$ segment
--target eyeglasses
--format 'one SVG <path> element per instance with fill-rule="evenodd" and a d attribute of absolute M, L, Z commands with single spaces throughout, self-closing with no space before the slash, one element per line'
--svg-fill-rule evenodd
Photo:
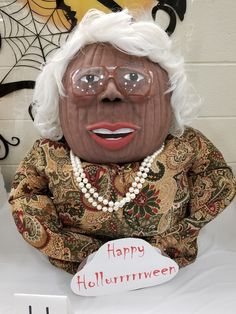
<path fill-rule="evenodd" d="M 104 91 L 107 86 L 109 79 L 114 79 L 115 84 L 120 93 L 124 95 L 133 96 L 145 96 L 149 94 L 152 81 L 152 71 L 142 71 L 126 67 L 119 66 L 115 67 L 106 67 L 102 66 L 100 67 L 95 67 L 83 68 L 75 71 L 72 75 L 72 87 L 75 94 L 79 96 L 89 96 L 96 95 Z"/>

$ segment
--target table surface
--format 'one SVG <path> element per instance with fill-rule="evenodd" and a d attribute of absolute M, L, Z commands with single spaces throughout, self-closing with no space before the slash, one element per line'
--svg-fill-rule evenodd
<path fill-rule="evenodd" d="M 26 243 L 17 232 L 10 211 L 9 205 L 5 203 L 0 210 L 0 314 L 13 314 L 13 293 L 19 293 L 53 295 L 66 295 L 71 303 L 71 314 L 114 314 L 121 313 L 150 314 L 154 313 L 167 314 L 236 314 L 236 230 L 235 226 L 236 218 L 236 199 L 232 204 L 219 216 L 202 230 L 199 237 L 199 254 L 196 262 L 180 270 L 174 279 L 162 285 L 109 296 L 95 297 L 81 297 L 74 294 L 70 289 L 70 282 L 73 276 L 52 266 L 44 255 Z"/>

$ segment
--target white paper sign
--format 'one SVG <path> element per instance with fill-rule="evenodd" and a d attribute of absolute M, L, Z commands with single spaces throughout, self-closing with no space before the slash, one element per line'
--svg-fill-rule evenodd
<path fill-rule="evenodd" d="M 51 295 L 26 294 L 20 294 L 16 293 L 15 295 L 14 293 L 14 309 L 15 309 L 14 313 L 17 314 L 67 314 L 71 313 L 70 310 L 70 304 L 69 304 L 67 296 Z"/>
<path fill-rule="evenodd" d="M 168 281 L 175 277 L 178 272 L 179 268 L 176 262 L 168 257 L 162 255 L 159 250 L 158 250 L 142 239 L 132 238 L 126 238 L 122 239 L 110 241 L 104 244 L 78 273 L 75 274 L 71 282 L 71 288 L 74 293 L 84 296 L 95 296 L 113 294 L 119 292 L 158 285 Z"/>

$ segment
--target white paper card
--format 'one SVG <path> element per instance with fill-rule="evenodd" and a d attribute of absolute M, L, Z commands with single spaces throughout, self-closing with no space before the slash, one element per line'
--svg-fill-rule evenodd
<path fill-rule="evenodd" d="M 162 255 L 159 250 L 158 250 L 142 239 L 132 238 L 125 238 L 123 239 L 109 241 L 102 246 L 79 272 L 75 274 L 71 282 L 71 287 L 73 292 L 79 295 L 86 296 L 95 296 L 112 294 L 124 291 L 148 287 L 164 283 L 172 279 L 178 272 L 179 268 L 176 262 L 170 258 Z"/>
<path fill-rule="evenodd" d="M 71 313 L 69 305 L 67 296 L 49 295 L 27 294 L 16 294 L 18 293 L 14 294 L 14 304 L 15 314 L 67 314 Z"/>

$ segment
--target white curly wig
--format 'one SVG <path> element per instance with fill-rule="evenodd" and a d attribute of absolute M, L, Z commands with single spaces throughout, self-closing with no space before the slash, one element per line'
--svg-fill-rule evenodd
<path fill-rule="evenodd" d="M 172 123 L 169 133 L 175 136 L 179 136 L 183 133 L 185 125 L 189 124 L 196 115 L 198 111 L 199 101 L 194 101 L 192 96 L 189 92 L 189 84 L 187 83 L 183 58 L 174 53 L 171 40 L 163 29 L 155 22 L 151 19 L 134 19 L 127 9 L 120 12 L 106 14 L 98 10 L 93 9 L 88 11 L 77 27 L 75 27 L 66 43 L 59 49 L 43 68 L 37 79 L 34 94 L 33 101 L 34 123 L 39 131 L 41 136 L 53 140 L 60 140 L 63 136 L 59 116 L 59 97 L 65 95 L 62 79 L 69 63 L 82 48 L 87 45 L 98 42 L 111 44 L 117 49 L 130 55 L 146 57 L 153 62 L 158 64 L 167 71 L 169 78 L 169 88 L 167 92 L 171 92 L 171 103 L 173 115 L 172 119 Z"/>

